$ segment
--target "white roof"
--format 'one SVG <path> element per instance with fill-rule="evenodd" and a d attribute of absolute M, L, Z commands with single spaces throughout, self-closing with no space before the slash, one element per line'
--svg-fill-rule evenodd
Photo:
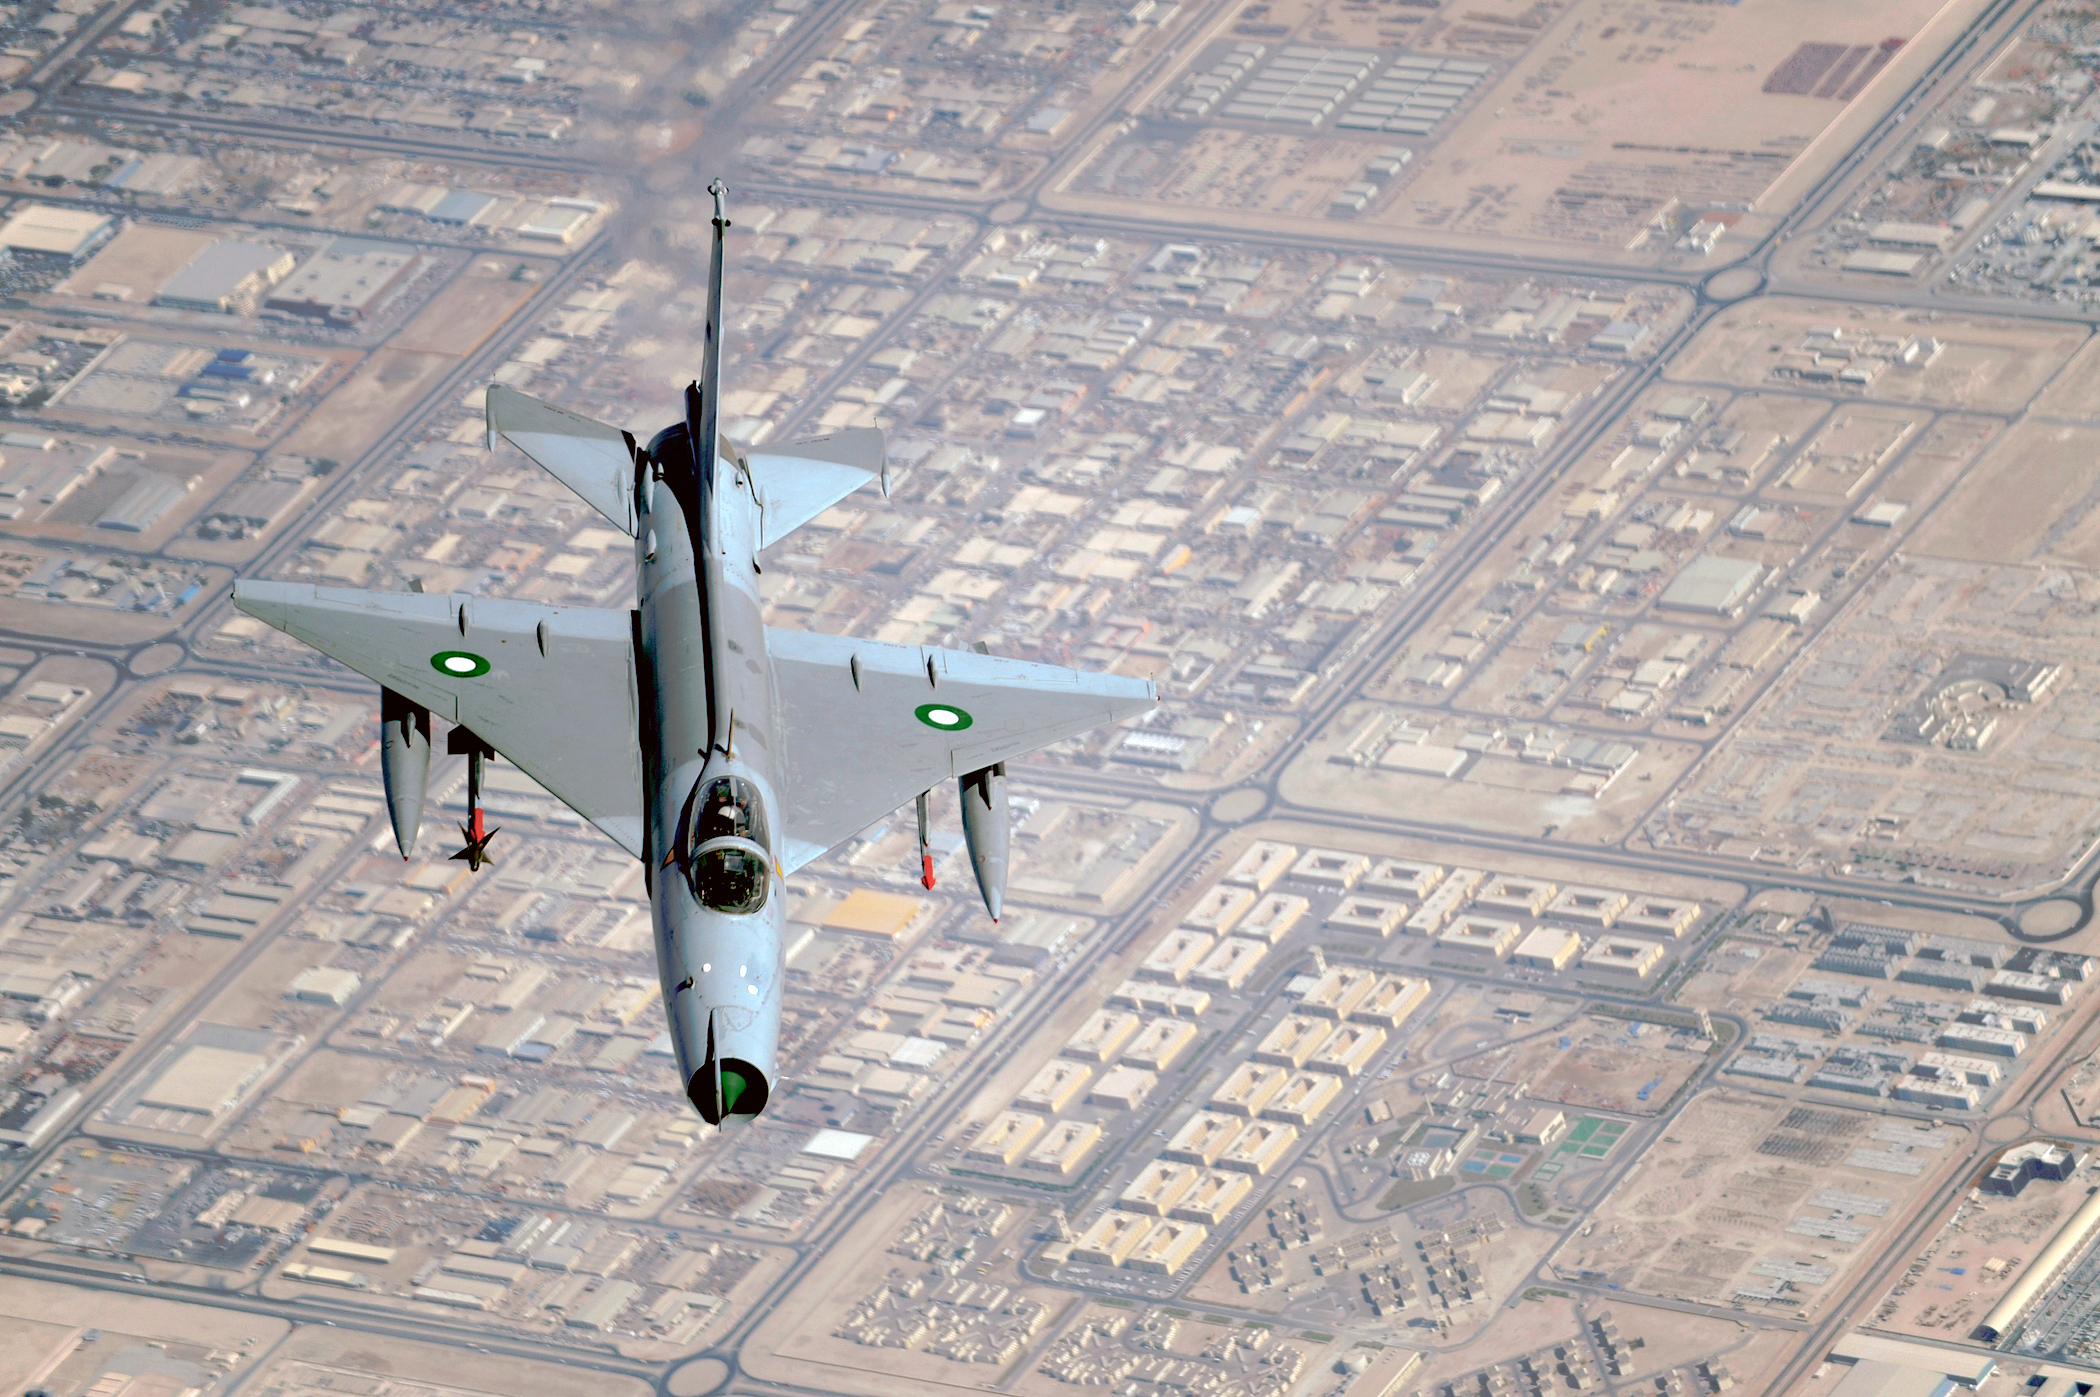
<path fill-rule="evenodd" d="M 98 238 L 115 222 L 111 216 L 94 212 L 32 203 L 20 207 L 0 228 L 0 247 L 75 257 Z"/>

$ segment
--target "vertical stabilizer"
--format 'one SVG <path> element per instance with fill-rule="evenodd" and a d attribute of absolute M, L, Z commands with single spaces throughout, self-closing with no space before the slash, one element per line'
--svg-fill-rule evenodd
<path fill-rule="evenodd" d="M 719 452 L 720 376 L 723 329 L 723 285 L 726 231 L 730 224 L 725 211 L 726 185 L 717 177 L 708 187 L 714 201 L 707 307 L 702 360 L 698 383 L 688 387 L 686 397 L 686 420 L 696 471 L 711 482 L 713 462 Z"/>

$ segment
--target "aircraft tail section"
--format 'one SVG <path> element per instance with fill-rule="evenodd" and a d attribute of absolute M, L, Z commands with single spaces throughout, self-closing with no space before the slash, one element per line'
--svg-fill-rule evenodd
<path fill-rule="evenodd" d="M 485 412 L 490 447 L 498 436 L 509 441 L 627 534 L 636 535 L 639 527 L 634 505 L 635 441 L 627 432 L 556 407 L 499 383 L 487 388 Z"/>
<path fill-rule="evenodd" d="M 714 461 L 702 455 L 701 444 L 718 453 L 720 449 L 721 358 L 723 338 L 723 288 L 726 232 L 730 224 L 725 207 L 727 188 L 718 177 L 707 186 L 714 202 L 706 313 L 699 380 L 686 388 L 685 416 L 695 467 L 712 478 Z"/>
<path fill-rule="evenodd" d="M 747 465 L 761 508 L 760 547 L 771 546 L 871 480 L 880 482 L 887 496 L 886 449 L 883 432 L 868 428 L 842 431 L 822 437 L 747 453 Z"/>

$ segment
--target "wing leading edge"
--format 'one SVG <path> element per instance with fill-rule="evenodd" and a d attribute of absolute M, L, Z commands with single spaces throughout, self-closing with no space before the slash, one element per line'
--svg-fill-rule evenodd
<path fill-rule="evenodd" d="M 1147 681 L 1116 675 L 1091 673 L 968 652 L 900 646 L 847 637 L 768 629 L 768 642 L 783 710 L 787 816 L 782 863 L 791 872 L 943 781 L 1025 754 L 1102 725 L 1141 715 L 1157 705 L 1157 689 Z"/>
<path fill-rule="evenodd" d="M 636 857 L 643 855 L 642 775 L 631 612 L 555 607 L 477 597 L 387 593 L 265 581 L 235 582 L 234 605 L 448 720 L 465 726 Z"/>

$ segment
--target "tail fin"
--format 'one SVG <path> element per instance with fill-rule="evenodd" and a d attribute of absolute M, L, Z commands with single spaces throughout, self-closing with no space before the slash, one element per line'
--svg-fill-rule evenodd
<path fill-rule="evenodd" d="M 697 384 L 688 385 L 686 396 L 686 423 L 696 469 L 711 481 L 713 462 L 720 449 L 719 428 L 724 258 L 726 231 L 730 224 L 725 211 L 726 186 L 718 176 L 708 187 L 714 201 L 708 295 L 701 369 Z"/>

